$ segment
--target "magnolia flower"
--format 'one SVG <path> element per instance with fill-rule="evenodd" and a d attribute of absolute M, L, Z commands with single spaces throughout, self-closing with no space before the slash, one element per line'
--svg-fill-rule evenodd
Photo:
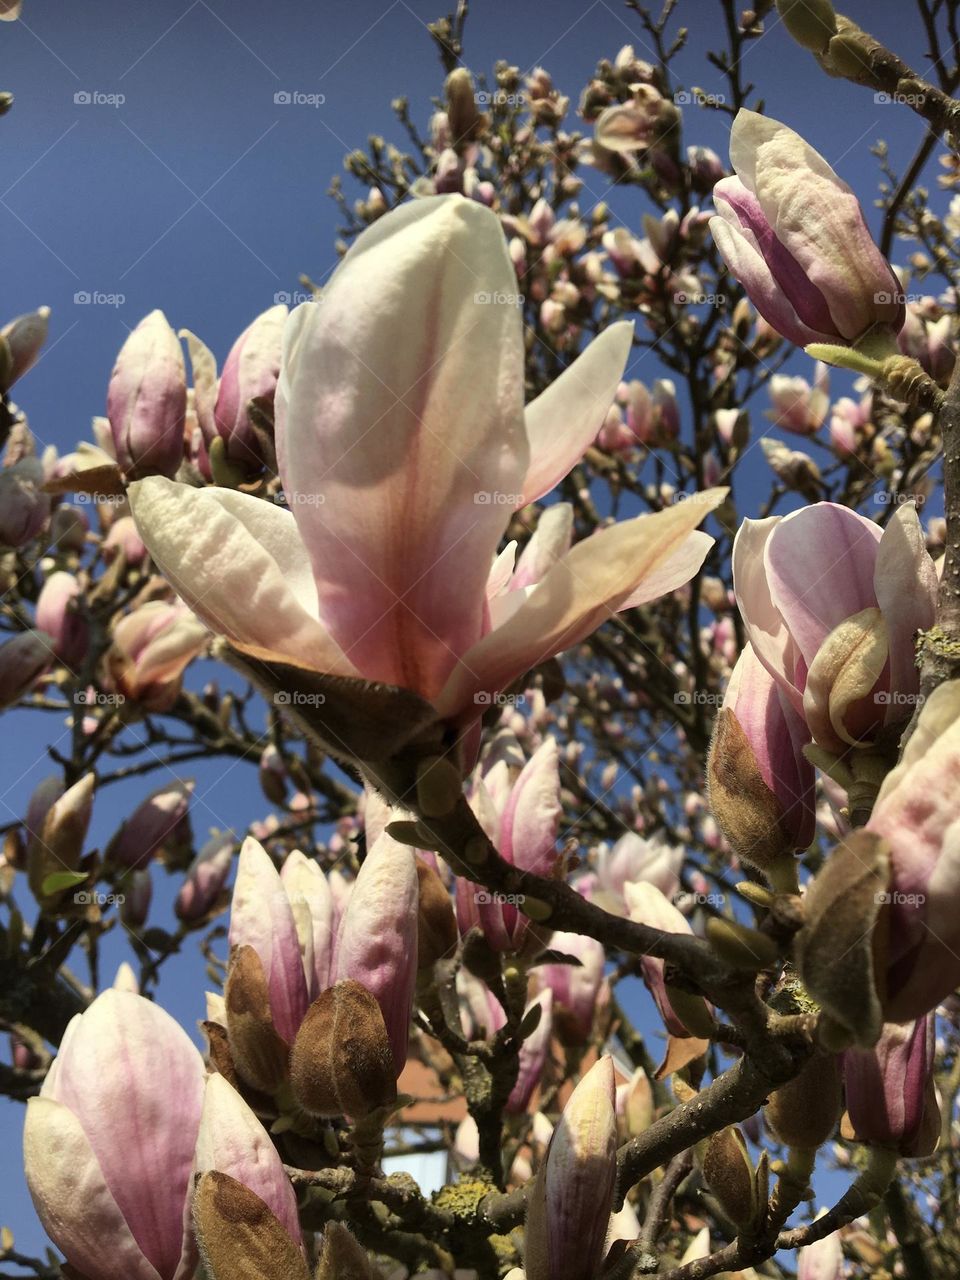
<path fill-rule="evenodd" d="M 740 280 L 758 311 L 784 337 L 800 346 L 822 342 L 852 344 L 874 330 L 889 332 L 891 355 L 896 352 L 892 339 L 904 322 L 904 310 L 900 284 L 872 239 L 857 198 L 820 155 L 794 131 L 772 119 L 741 108 L 732 126 L 729 155 L 736 175 L 718 181 L 713 193 L 718 214 L 709 224 L 717 246 L 731 272 Z"/>
<path fill-rule="evenodd" d="M 598 1005 L 598 999 L 604 980 L 605 954 L 603 946 L 598 940 L 577 934 L 559 931 L 553 933 L 550 943 L 551 950 L 573 958 L 580 962 L 574 965 L 561 963 L 543 965 L 537 970 L 540 982 L 552 993 L 553 1022 L 562 1041 L 569 1044 L 586 1044 L 589 1039 Z"/>
<path fill-rule="evenodd" d="M 934 1016 L 928 1014 L 915 1022 L 906 1024 L 885 1023 L 878 1043 L 872 1049 L 850 1049 L 843 1054 L 844 1088 L 850 1129 L 857 1140 L 895 1149 L 905 1157 L 929 1155 L 936 1147 L 940 1132 L 940 1113 L 934 1085 L 935 1045 Z"/>
<path fill-rule="evenodd" d="M 634 922 L 658 929 L 664 933 L 692 934 L 690 923 L 673 903 L 652 883 L 628 883 L 625 887 L 625 895 L 629 910 L 629 918 Z M 679 1038 L 689 1038 L 690 1032 L 673 1007 L 666 984 L 664 960 L 652 956 L 640 956 L 640 963 L 643 980 L 654 1000 L 669 1034 Z"/>
<path fill-rule="evenodd" d="M 279 374 L 283 328 L 287 315 L 286 305 L 277 305 L 258 316 L 236 340 L 223 366 L 213 414 L 216 432 L 225 440 L 227 458 L 256 470 L 262 465 L 261 447 L 249 416 L 249 403 L 256 399 L 268 407 L 272 406 Z"/>
<path fill-rule="evenodd" d="M 274 1143 L 251 1109 L 223 1076 L 214 1071 L 207 1080 L 195 1159 L 196 1188 L 192 1208 L 205 1273 L 213 1280 L 232 1280 L 239 1275 L 282 1276 L 287 1280 L 308 1280 L 296 1196 Z"/>
<path fill-rule="evenodd" d="M 41 631 L 29 630 L 19 633 L 9 640 L 0 645 L 0 709 L 5 708 L 18 700 L 54 662 L 54 639 Z"/>
<path fill-rule="evenodd" d="M 884 726 L 908 718 L 919 680 L 914 658 L 916 631 L 933 625 L 938 579 L 913 504 L 900 505 L 885 530 L 844 506 L 820 502 L 784 517 L 744 521 L 736 537 L 733 554 L 733 577 L 736 596 L 753 651 L 794 710 L 805 719 L 809 734 L 824 748 L 840 753 L 852 745 L 868 744 Z"/>
<path fill-rule="evenodd" d="M 6 324 L 0 330 L 0 351 L 5 347 L 9 357 L 9 362 L 3 372 L 1 389 L 5 392 L 31 368 L 35 365 L 47 336 L 50 308 L 43 305 L 34 312 L 19 316 Z M 0 20 L 10 20 L 18 14 L 20 5 L 15 5 L 15 11 L 4 14 L 0 8 Z"/>
<path fill-rule="evenodd" d="M 827 366 L 818 361 L 812 389 L 805 378 L 773 375 L 768 383 L 773 408 L 765 413 L 768 418 L 783 429 L 803 435 L 808 435 L 817 431 L 822 425 L 829 409 L 829 374 Z"/>
<path fill-rule="evenodd" d="M 885 778 L 867 827 L 886 841 L 890 855 L 889 916 L 888 938 L 880 958 L 885 967 L 885 1017 L 899 1022 L 924 1015 L 960 984 L 960 914 L 957 910 L 957 887 L 960 874 L 960 787 L 960 681 L 950 681 L 938 687 L 926 702 L 899 764 Z"/>
<path fill-rule="evenodd" d="M 184 360 L 179 342 L 162 311 L 155 310 L 142 320 L 129 336 L 120 351 L 111 378 L 108 394 L 108 414 L 118 463 L 130 477 L 157 474 L 173 476 L 183 457 L 183 438 L 187 396 Z"/>
<path fill-rule="evenodd" d="M 104 660 L 110 682 L 117 691 L 148 709 L 162 711 L 172 706 L 180 691 L 182 674 L 191 661 L 203 651 L 209 639 L 209 633 L 189 609 L 178 602 L 150 601 L 119 620 L 113 631 L 112 642 Z"/>
<path fill-rule="evenodd" d="M 77 603 L 82 594 L 80 583 L 72 574 L 58 570 L 48 577 L 38 597 L 36 609 L 36 622 L 38 629 L 52 637 L 55 655 L 71 670 L 80 666 L 87 648 L 89 633 L 88 623 Z"/>
<path fill-rule="evenodd" d="M 822 1239 L 801 1248 L 797 1256 L 797 1280 L 842 1280 L 845 1274 L 842 1248 L 839 1237 L 836 1231 Z"/>
<path fill-rule="evenodd" d="M 58 1056 L 37 1097 L 29 1100 L 24 1131 L 24 1160 L 28 1186 L 44 1228 L 75 1270 L 90 1280 L 186 1280 L 194 1274 L 196 1257 L 184 1215 L 202 1106 L 204 1069 L 200 1055 L 180 1026 L 157 1005 L 129 992 L 109 989 L 69 1023 Z"/>
<path fill-rule="evenodd" d="M 193 922 L 203 918 L 215 903 L 224 885 L 233 860 L 234 840 L 232 833 L 213 835 L 198 853 L 189 868 L 174 903 L 174 909 L 178 918 L 186 922 Z"/>
<path fill-rule="evenodd" d="M 0 469 L 0 545 L 19 548 L 39 534 L 49 519 L 51 502 L 49 495 L 42 491 L 45 478 L 43 461 L 35 457 L 28 456 Z"/>
<path fill-rule="evenodd" d="M 474 201 L 452 196 L 421 199 L 387 213 L 359 237 L 325 289 L 323 305 L 303 304 L 288 318 L 276 404 L 278 460 L 288 507 L 215 487 L 196 489 L 153 477 L 130 487 L 132 509 L 152 557 L 201 619 L 253 660 L 293 664 L 313 672 L 378 681 L 413 691 L 434 704 L 437 715 L 469 724 L 497 691 L 538 662 L 584 639 L 613 611 L 674 589 L 698 571 L 710 542 L 694 528 L 724 495 L 714 492 L 606 530 L 574 546 L 501 624 L 493 626 L 484 601 L 491 565 L 513 509 L 544 496 L 566 475 L 594 439 L 617 387 L 632 338 L 629 324 L 612 325 L 525 413 L 522 401 L 524 353 L 520 310 L 510 302 L 516 279 L 496 215 Z"/>
<path fill-rule="evenodd" d="M 190 843 L 189 806 L 195 783 L 190 781 L 164 784 L 143 801 L 123 823 L 108 845 L 105 854 L 106 860 L 119 866 L 143 869 L 160 849 L 180 848 Z"/>
<path fill-rule="evenodd" d="M 589 1280 L 600 1272 L 616 1177 L 617 1128 L 615 1110 L 615 1078 L 612 1058 L 604 1056 L 589 1070 L 569 1098 L 553 1136 L 529 1202 L 524 1257 L 527 1280 L 552 1280 L 562 1274 L 566 1280 Z"/>
<path fill-rule="evenodd" d="M 679 888 L 679 874 L 684 858 L 683 847 L 670 845 L 661 832 L 647 838 L 635 832 L 625 832 L 609 850 L 604 846 L 597 852 L 595 861 L 597 888 L 590 896 L 606 909 L 624 914 L 624 886 L 631 881 L 646 881 L 652 883 L 668 898 L 674 897 Z"/>
<path fill-rule="evenodd" d="M 546 739 L 517 776 L 504 759 L 496 762 L 484 778 L 477 780 L 471 803 L 482 827 L 504 860 L 526 872 L 547 875 L 556 857 L 556 842 L 561 816 L 559 761 L 556 739 Z M 479 925 L 492 948 L 501 951 L 518 950 L 529 928 L 529 920 L 503 894 L 491 894 L 467 879 L 458 879 L 456 898 L 458 923 L 463 934 Z"/>
<path fill-rule="evenodd" d="M 809 738 L 806 723 L 748 643 L 743 649 L 727 685 L 708 759 L 707 773 L 712 811 L 739 858 L 761 868 L 768 868 L 778 857 L 809 846 L 815 834 L 815 772 L 801 750 Z"/>

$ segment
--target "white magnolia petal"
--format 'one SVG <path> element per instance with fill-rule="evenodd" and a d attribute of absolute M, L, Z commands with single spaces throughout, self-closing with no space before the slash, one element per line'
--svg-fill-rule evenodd
<path fill-rule="evenodd" d="M 580 460 L 597 435 L 615 395 L 630 353 L 633 334 L 633 322 L 620 321 L 605 329 L 552 384 L 526 407 L 525 420 L 530 449 L 529 467 L 523 483 L 522 505 L 535 501 L 553 489 Z"/>
<path fill-rule="evenodd" d="M 138 529 L 154 561 L 188 605 L 213 631 L 244 647 L 332 674 L 353 676 L 357 674 L 316 618 L 316 592 L 292 514 L 269 502 L 229 490 L 212 487 L 197 489 L 155 476 L 131 485 L 128 494 Z"/>
<path fill-rule="evenodd" d="M 577 544 L 548 573 L 517 612 L 497 630 L 488 634 L 464 656 L 441 695 L 439 708 L 442 715 L 475 713 L 475 694 L 499 690 L 533 666 L 583 639 L 635 594 L 649 576 L 656 574 L 706 515 L 723 501 L 727 489 L 711 489 L 665 510 L 623 522 Z"/>

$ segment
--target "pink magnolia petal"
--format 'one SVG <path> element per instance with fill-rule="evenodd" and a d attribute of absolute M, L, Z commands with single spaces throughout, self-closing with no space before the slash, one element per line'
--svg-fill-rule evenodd
<path fill-rule="evenodd" d="M 560 795 L 559 755 L 557 740 L 548 736 L 522 770 L 511 792 L 502 816 L 500 834 L 499 851 L 506 861 L 523 870 L 542 875 L 547 874 L 555 858 L 557 837 L 562 811 Z"/>
<path fill-rule="evenodd" d="M 570 549 L 573 532 L 573 509 L 570 503 L 558 503 L 542 511 L 535 531 L 520 557 L 510 583 L 511 592 L 538 584 L 553 565 Z"/>
<path fill-rule="evenodd" d="M 274 504 L 242 493 L 214 487 L 196 489 L 155 476 L 129 486 L 129 498 L 138 528 L 158 567 L 193 610 L 212 630 L 244 648 L 333 674 L 356 676 L 356 671 L 317 620 L 316 596 L 306 555 L 291 514 Z"/>
<path fill-rule="evenodd" d="M 852 341 L 880 321 L 900 328 L 904 313 L 899 283 L 871 237 L 856 196 L 813 147 L 792 130 L 771 118 L 741 109 L 731 130 L 730 157 L 739 177 L 757 197 L 777 237 L 828 301 L 831 314 L 840 333 Z"/>
<path fill-rule="evenodd" d="M 292 1044 L 309 1003 L 307 985 L 293 912 L 279 875 L 270 857 L 257 841 L 248 836 L 241 847 L 231 907 L 229 941 L 231 948 L 246 945 L 253 947 L 261 961 L 268 986 L 272 1018 L 277 1031 L 288 1044 Z"/>
<path fill-rule="evenodd" d="M 92 1147 L 77 1117 L 63 1104 L 44 1096 L 29 1099 L 24 1127 L 24 1163 L 29 1190 L 45 1231 L 74 1267 L 84 1274 L 103 1280 L 171 1280 L 173 1271 L 159 1273 L 140 1250 L 105 1180 Z"/>
<path fill-rule="evenodd" d="M 615 395 L 631 350 L 633 331 L 633 322 L 620 321 L 606 328 L 549 387 L 526 407 L 525 418 L 530 450 L 529 468 L 522 486 L 522 505 L 535 501 L 550 491 L 572 470 L 595 439 Z"/>
<path fill-rule="evenodd" d="M 916 635 L 919 630 L 931 628 L 935 620 L 938 582 L 935 566 L 926 549 L 924 535 L 914 505 L 910 502 L 898 508 L 880 539 L 874 576 L 874 590 L 887 627 L 890 656 L 889 688 L 902 696 L 914 693 L 920 684 L 916 660 Z M 888 719 L 903 719 L 909 708 L 903 702 L 898 705 L 891 700 L 888 709 Z"/>
<path fill-rule="evenodd" d="M 486 636 L 467 653 L 447 683 L 438 704 L 442 715 L 467 715 L 476 710 L 476 693 L 500 690 L 532 666 L 580 641 L 615 613 L 671 556 L 706 515 L 722 502 L 727 490 L 714 488 L 663 511 L 623 522 L 577 544 L 553 567 L 520 608 L 504 625 Z"/>
<path fill-rule="evenodd" d="M 838 504 L 822 502 L 804 508 L 783 518 L 772 532 L 765 546 L 765 567 L 770 597 L 808 667 L 829 632 L 848 616 L 876 605 L 873 581 L 881 530 L 875 523 Z"/>
<path fill-rule="evenodd" d="M 411 1012 L 416 979 L 418 887 L 414 850 L 397 842 L 384 832 L 366 855 L 344 916 L 337 952 L 337 981 L 351 979 L 360 983 L 377 999 L 387 1027 L 398 1076 L 406 1060 Z"/>
<path fill-rule="evenodd" d="M 214 1072 L 207 1078 L 200 1126 L 196 1147 L 196 1174 L 214 1170 L 225 1173 L 253 1191 L 268 1207 L 297 1245 L 302 1243 L 296 1196 L 274 1143 L 254 1113 L 240 1095 L 221 1074 Z"/>
<path fill-rule="evenodd" d="M 695 529 L 680 544 L 620 607 L 621 611 L 648 603 L 672 592 L 687 584 L 698 572 L 714 542 L 713 537 Z"/>
<path fill-rule="evenodd" d="M 805 346 L 811 343 L 835 340 L 835 335 L 812 329 L 801 321 L 795 309 L 774 278 L 753 237 L 728 219 L 722 206 L 718 206 L 721 214 L 710 219 L 709 227 L 719 252 L 732 274 L 741 282 L 749 297 L 765 320 L 779 333 L 798 346 Z"/>
<path fill-rule="evenodd" d="M 174 1275 L 180 1257 L 183 1231 L 183 1205 L 187 1192 L 202 1103 L 204 1070 L 201 1056 L 181 1027 L 160 1006 L 132 993 L 109 989 L 97 998 L 76 1024 L 55 1078 L 44 1085 L 44 1095 L 64 1104 L 77 1118 L 95 1154 L 107 1186 L 139 1246 L 163 1278 Z M 163 1062 L 162 1083 L 158 1081 L 157 1062 Z M 157 1182 L 156 1170 L 164 1170 L 163 1180 Z"/>
<path fill-rule="evenodd" d="M 497 216 L 476 202 L 453 195 L 420 199 L 388 214 L 362 233 L 325 289 L 322 305 L 304 304 L 289 319 L 277 400 L 277 446 L 283 484 L 312 562 L 323 620 L 350 659 L 366 677 L 410 688 L 432 698 L 458 658 L 481 634 L 486 577 L 527 467 L 528 448 L 522 420 L 523 352 L 521 311 L 511 300 L 517 282 Z"/>

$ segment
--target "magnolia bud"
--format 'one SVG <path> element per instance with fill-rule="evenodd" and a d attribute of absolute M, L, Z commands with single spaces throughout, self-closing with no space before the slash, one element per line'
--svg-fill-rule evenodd
<path fill-rule="evenodd" d="M 77 606 L 77 600 L 81 593 L 80 585 L 74 575 L 61 571 L 52 573 L 45 583 L 38 598 L 36 610 L 36 621 L 38 628 L 53 637 L 55 655 L 69 668 L 77 668 L 82 661 L 88 645 L 88 624 Z"/>
<path fill-rule="evenodd" d="M 376 1109 L 390 1105 L 396 1098 L 394 1060 L 381 1010 L 375 998 L 358 982 L 345 980 L 326 990 L 311 1005 L 296 1036 L 290 1059 L 291 1083 L 296 1100 L 309 1114 L 328 1117 L 349 1116 L 357 1119 Z"/>
<path fill-rule="evenodd" d="M 314 1280 L 379 1280 L 381 1273 L 376 1269 L 366 1253 L 346 1227 L 334 1220 L 326 1224 L 323 1235 L 320 1257 Z"/>
<path fill-rule="evenodd" d="M 125 927 L 132 930 L 139 929 L 146 922 L 152 895 L 152 879 L 149 870 L 142 869 L 128 872 L 121 881 L 122 891 L 122 900 L 120 904 L 120 918 Z"/>
<path fill-rule="evenodd" d="M 37 311 L 22 315 L 7 323 L 0 331 L 0 336 L 5 342 L 10 358 L 5 375 L 0 385 L 0 391 L 5 392 L 35 364 L 47 336 L 50 307 L 42 306 Z"/>
<path fill-rule="evenodd" d="M 456 952 L 459 936 L 451 898 L 437 871 L 421 859 L 417 857 L 416 868 L 419 884 L 417 945 L 418 943 L 418 972 L 430 969 L 438 960 L 452 956 Z"/>
<path fill-rule="evenodd" d="M 460 67 L 455 69 L 448 75 L 445 85 L 445 95 L 447 103 L 447 111 L 452 145 L 459 150 L 465 143 L 472 142 L 482 130 L 483 117 L 477 109 L 475 88 L 472 76 L 466 68 Z"/>
<path fill-rule="evenodd" d="M 259 471 L 263 464 L 262 450 L 250 417 L 249 406 L 254 399 L 269 408 L 273 402 L 280 367 L 282 335 L 287 315 L 287 307 L 279 304 L 258 316 L 237 340 L 228 355 L 222 370 L 214 411 L 215 429 L 225 442 L 227 460 L 249 471 Z"/>
<path fill-rule="evenodd" d="M 44 817 L 40 834 L 32 834 L 27 849 L 28 879 L 32 892 L 41 906 L 45 908 L 55 903 L 63 889 L 50 893 L 43 887 L 48 877 L 64 871 L 75 871 L 79 866 L 92 811 L 95 780 L 93 773 L 89 773 L 72 786 L 53 803 Z"/>
<path fill-rule="evenodd" d="M 41 489 L 45 479 L 43 464 L 37 457 L 28 456 L 0 469 L 0 545 L 19 548 L 40 533 L 48 519 L 50 511 L 50 497 Z"/>
<path fill-rule="evenodd" d="M 233 858 L 234 840 L 232 834 L 214 835 L 202 848 L 189 868 L 174 905 L 175 914 L 183 921 L 192 923 L 206 915 L 214 905 L 225 883 Z"/>
<path fill-rule="evenodd" d="M 730 1126 L 713 1135 L 709 1140 L 703 1159 L 703 1175 L 727 1216 L 741 1229 L 748 1228 L 756 1221 L 759 1209 L 756 1176 L 742 1133 L 738 1128 Z"/>
<path fill-rule="evenodd" d="M 8 707 L 26 693 L 53 662 L 54 655 L 52 638 L 41 631 L 31 630 L 20 633 L 0 646 L 0 709 Z"/>
<path fill-rule="evenodd" d="M 185 367 L 181 345 L 161 310 L 155 310 L 142 320 L 123 344 L 113 371 L 108 392 L 107 409 L 118 463 L 131 479 L 156 474 L 173 477 L 180 465 L 183 455 L 187 393 Z"/>
<path fill-rule="evenodd" d="M 309 1272 L 301 1250 L 263 1200 L 242 1183 L 222 1172 L 211 1170 L 201 1176 L 194 1195 L 193 1216 L 198 1240 L 206 1269 L 212 1280 L 309 1280 Z"/>
<path fill-rule="evenodd" d="M 823 53 L 837 29 L 836 15 L 831 0 L 776 0 L 776 8 L 788 32 L 799 44 L 815 53 Z"/>
<path fill-rule="evenodd" d="M 267 982 L 260 957 L 251 946 L 240 946 L 231 955 L 225 990 L 226 1017 L 230 1051 L 238 1074 L 253 1087 L 268 1094 L 275 1093 L 287 1076 L 289 1049 L 274 1027 L 271 1012 Z"/>
<path fill-rule="evenodd" d="M 841 1081 L 838 1057 L 819 1055 L 809 1060 L 794 1079 L 774 1091 L 769 1097 L 764 1113 L 768 1126 L 779 1141 L 791 1147 L 814 1148 L 829 1140 L 834 1132 L 842 1110 Z"/>
<path fill-rule="evenodd" d="M 183 783 L 178 782 L 161 787 L 139 805 L 123 824 L 107 846 L 105 857 L 106 861 L 125 867 L 144 867 L 159 850 L 189 843 L 189 804 L 194 786 L 193 780 Z"/>
<path fill-rule="evenodd" d="M 552 1280 L 561 1275 L 567 1280 L 590 1280 L 598 1273 L 604 1247 L 616 1176 L 616 1130 L 614 1073 L 612 1059 L 605 1055 L 585 1075 L 567 1102 L 534 1185 L 528 1211 L 524 1260 L 527 1280 Z"/>

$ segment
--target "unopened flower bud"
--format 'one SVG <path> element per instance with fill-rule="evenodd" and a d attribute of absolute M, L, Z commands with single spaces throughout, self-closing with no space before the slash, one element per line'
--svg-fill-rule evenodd
<path fill-rule="evenodd" d="M 118 463 L 131 479 L 152 475 L 174 476 L 183 457 L 187 393 L 185 367 L 182 350 L 176 335 L 161 311 L 155 310 L 142 320 L 123 345 L 114 368 L 108 392 L 108 413 Z"/>
<path fill-rule="evenodd" d="M 438 960 L 451 957 L 455 953 L 459 937 L 453 906 L 450 896 L 437 871 L 421 858 L 417 858 L 416 865 L 419 886 L 418 909 L 418 959 L 417 966 L 419 971 L 429 970 Z"/>
<path fill-rule="evenodd" d="M 50 307 L 44 306 L 33 312 L 22 315 L 9 322 L 0 329 L 0 337 L 4 340 L 10 359 L 0 389 L 4 393 L 35 364 L 47 336 Z"/>
<path fill-rule="evenodd" d="M 299 1244 L 294 1242 L 268 1206 L 255 1192 L 233 1177 L 217 1170 L 209 1170 L 200 1177 L 193 1199 L 193 1218 L 205 1268 L 212 1280 L 238 1280 L 241 1276 L 259 1280 L 309 1280 L 309 1272 Z"/>
<path fill-rule="evenodd" d="M 320 1257 L 314 1280 L 380 1280 L 381 1273 L 374 1265 L 365 1251 L 346 1227 L 339 1222 L 331 1221 L 325 1225 L 322 1241 Z"/>
<path fill-rule="evenodd" d="M 788 32 L 803 47 L 815 53 L 823 53 L 837 29 L 836 15 L 831 0 L 776 0 L 776 8 Z"/>
<path fill-rule="evenodd" d="M 263 1092 L 270 1094 L 280 1087 L 287 1075 L 289 1049 L 274 1027 L 266 978 L 260 958 L 251 946 L 240 946 L 231 955 L 225 991 L 228 1040 L 232 1058 L 240 1077 L 250 1085 Z"/>
<path fill-rule="evenodd" d="M 773 1134 L 783 1143 L 791 1147 L 816 1148 L 832 1137 L 842 1110 L 841 1082 L 838 1056 L 833 1055 L 819 1055 L 810 1059 L 795 1078 L 771 1093 L 764 1111 L 765 1119 Z"/>
<path fill-rule="evenodd" d="M 482 130 L 483 117 L 477 108 L 475 86 L 470 72 L 464 67 L 455 68 L 448 76 L 445 85 L 445 94 L 447 105 L 447 116 L 451 136 L 451 145 L 458 150 L 466 143 L 474 141 Z"/>
<path fill-rule="evenodd" d="M 272 409 L 280 367 L 282 336 L 287 316 L 287 306 L 280 304 L 269 309 L 256 318 L 235 342 L 223 366 L 213 415 L 216 430 L 225 442 L 227 460 L 250 472 L 259 471 L 263 464 L 263 452 L 249 413 L 250 401 L 258 401 L 261 408 Z"/>
<path fill-rule="evenodd" d="M 79 666 L 87 649 L 89 633 L 87 622 L 77 604 L 81 589 L 77 579 L 67 572 L 57 571 L 50 575 L 41 591 L 37 601 L 36 614 L 37 627 L 52 637 L 56 656 L 71 670 Z"/>
<path fill-rule="evenodd" d="M 189 822 L 189 803 L 195 785 L 192 780 L 185 783 L 165 784 L 140 804 L 123 824 L 107 846 L 105 860 L 124 867 L 144 867 L 162 848 L 170 852 L 190 845 Z"/>
<path fill-rule="evenodd" d="M 16 701 L 33 686 L 37 679 L 52 665 L 54 659 L 53 638 L 40 631 L 30 630 L 20 633 L 0 646 L 0 709 L 6 708 Z"/>
<path fill-rule="evenodd" d="M 27 850 L 28 878 L 31 890 L 41 906 L 45 908 L 56 902 L 60 895 L 60 889 L 50 893 L 45 887 L 48 877 L 60 872 L 77 870 L 80 864 L 84 843 L 91 818 L 95 783 L 94 775 L 90 772 L 69 788 L 53 803 L 44 817 L 39 834 L 31 834 Z"/>
<path fill-rule="evenodd" d="M 757 1192 L 756 1176 L 742 1132 L 734 1126 L 729 1126 L 709 1138 L 703 1160 L 703 1174 L 705 1180 L 729 1218 L 741 1229 L 750 1227 L 756 1220 L 759 1208 Z"/>
<path fill-rule="evenodd" d="M 120 918 L 126 928 L 134 930 L 141 928 L 147 920 L 152 894 L 152 879 L 149 869 L 136 869 L 127 873 L 120 882 L 122 889 L 122 901 L 120 905 Z"/>
<path fill-rule="evenodd" d="M 605 1242 L 616 1177 L 616 1131 L 614 1071 L 611 1057 L 603 1056 L 583 1078 L 567 1102 L 534 1185 L 528 1211 L 524 1258 L 527 1280 L 552 1280 L 560 1274 L 567 1280 L 591 1280 L 598 1272 Z"/>
<path fill-rule="evenodd" d="M 175 913 L 180 920 L 192 923 L 204 917 L 214 905 L 224 885 L 233 860 L 234 839 L 231 833 L 213 836 L 202 848 L 189 868 L 185 879 L 178 893 L 174 906 Z"/>
<path fill-rule="evenodd" d="M 381 1010 L 375 998 L 358 981 L 340 981 L 322 993 L 309 1008 L 295 1040 L 290 1059 L 291 1084 L 297 1101 L 309 1114 L 327 1117 L 347 1116 L 358 1118 L 393 1102 L 396 1097 L 396 1076 L 393 1056 Z"/>
<path fill-rule="evenodd" d="M 50 510 L 50 497 L 41 489 L 45 479 L 43 464 L 37 457 L 28 456 L 0 469 L 0 545 L 16 548 L 22 546 L 40 533 L 49 518 Z"/>
<path fill-rule="evenodd" d="M 906 1157 L 927 1156 L 935 1150 L 940 1137 L 940 1113 L 934 1085 L 935 1043 L 934 1016 L 929 1014 L 915 1022 L 906 1024 L 885 1024 L 879 1040 L 872 1049 L 852 1049 L 843 1055 L 844 1084 L 849 1124 L 847 1134 L 859 1141 L 894 1148 Z"/>

